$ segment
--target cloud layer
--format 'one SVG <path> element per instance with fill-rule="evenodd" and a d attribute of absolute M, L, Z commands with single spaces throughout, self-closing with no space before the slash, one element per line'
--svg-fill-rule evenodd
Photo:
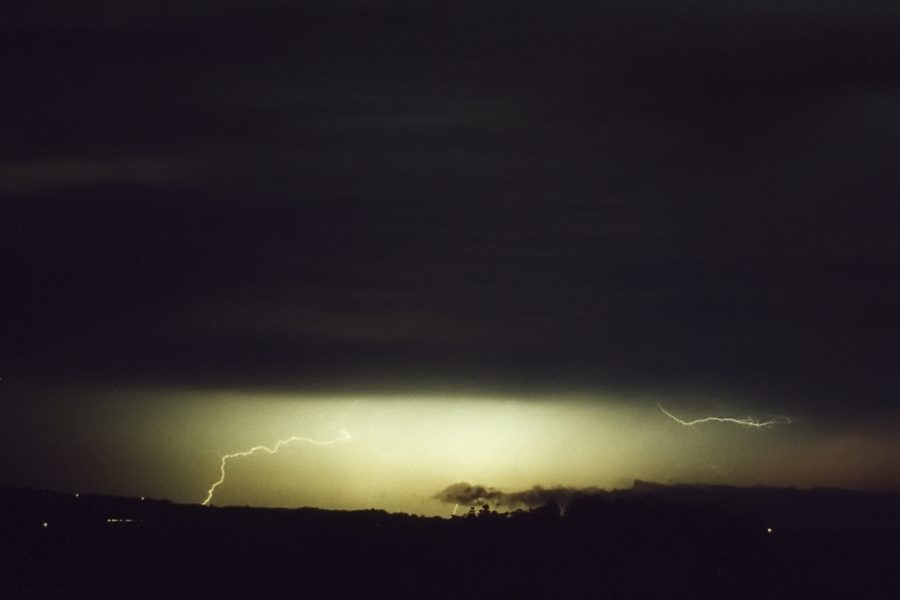
<path fill-rule="evenodd" d="M 437 493 L 434 498 L 448 504 L 457 504 L 473 506 L 486 503 L 495 507 L 520 508 L 535 508 L 543 506 L 552 501 L 564 509 L 575 497 L 596 494 L 602 491 L 597 487 L 584 487 L 580 488 L 560 486 L 546 488 L 539 486 L 535 486 L 529 489 L 515 492 L 504 492 L 494 488 L 460 482 L 449 486 Z"/>

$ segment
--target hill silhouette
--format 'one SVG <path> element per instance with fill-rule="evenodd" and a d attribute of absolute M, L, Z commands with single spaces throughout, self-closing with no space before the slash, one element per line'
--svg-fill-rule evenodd
<path fill-rule="evenodd" d="M 574 495 L 564 510 L 553 500 L 538 508 L 501 513 L 486 505 L 473 507 L 466 515 L 450 519 L 387 513 L 379 510 L 342 511 L 182 505 L 160 500 L 0 488 L 0 572 L 6 597 L 172 597 L 491 598 L 505 597 L 680 598 L 778 598 L 899 597 L 900 495 L 828 490 L 795 490 L 786 488 L 664 485 L 636 481 L 632 489 Z"/>

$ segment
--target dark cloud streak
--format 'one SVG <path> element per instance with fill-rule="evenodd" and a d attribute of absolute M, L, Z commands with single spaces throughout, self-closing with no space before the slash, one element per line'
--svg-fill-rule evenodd
<path fill-rule="evenodd" d="M 460 482 L 447 487 L 435 495 L 434 498 L 448 504 L 458 504 L 466 506 L 473 506 L 486 503 L 494 507 L 519 508 L 537 508 L 552 502 L 563 508 L 567 507 L 574 498 L 599 494 L 604 491 L 594 487 L 585 487 L 581 488 L 561 486 L 546 488 L 539 486 L 534 486 L 529 489 L 516 492 L 504 492 L 494 488 Z"/>
<path fill-rule="evenodd" d="M 842 401 L 892 411 L 900 269 L 896 230 L 898 99 L 896 9 L 881 4 L 791 3 L 791 10 L 757 3 L 697 4 L 676 11 L 650 3 L 508 9 L 386 10 L 373 3 L 294 9 L 275 2 L 254 10 L 235 4 L 120 16 L 91 11 L 7 20 L 0 63 L 6 81 L 0 153 L 0 240 L 9 292 L 2 298 L 5 377 L 24 380 L 231 382 L 251 385 L 436 386 L 561 387 L 706 385 L 735 393 L 762 388 L 796 407 L 829 406 L 840 417 Z"/>

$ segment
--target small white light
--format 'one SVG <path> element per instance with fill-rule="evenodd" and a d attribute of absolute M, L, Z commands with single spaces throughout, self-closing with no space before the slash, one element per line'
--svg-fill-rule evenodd
<path fill-rule="evenodd" d="M 768 534 L 772 534 L 773 533 L 773 529 L 771 528 L 767 528 L 766 531 Z"/>
<path fill-rule="evenodd" d="M 47 528 L 48 526 L 48 522 L 42 522 L 42 526 L 43 528 Z"/>

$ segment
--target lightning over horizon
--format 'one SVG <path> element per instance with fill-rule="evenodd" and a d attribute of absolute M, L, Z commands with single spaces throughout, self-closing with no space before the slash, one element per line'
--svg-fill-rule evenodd
<path fill-rule="evenodd" d="M 228 461 L 232 459 L 249 456 L 259 451 L 263 451 L 269 454 L 275 454 L 285 445 L 297 442 L 303 442 L 318 446 L 326 446 L 331 445 L 351 439 L 351 435 L 345 429 L 341 429 L 339 437 L 329 440 L 318 440 L 306 437 L 294 436 L 278 441 L 272 448 L 262 445 L 258 445 L 246 450 L 224 455 L 221 457 L 220 468 L 220 476 L 218 480 L 211 485 L 207 492 L 206 498 L 200 504 L 204 506 L 209 506 L 217 487 L 223 484 L 226 476 L 226 466 Z"/>
<path fill-rule="evenodd" d="M 749 417 L 742 418 L 709 416 L 687 421 L 676 416 L 667 410 L 658 402 L 656 404 L 662 413 L 681 425 L 690 427 L 701 424 L 713 422 L 738 424 L 737 425 L 753 428 L 765 428 L 777 425 L 783 425 L 792 424 L 791 418 L 784 416 L 778 416 L 768 420 L 762 421 Z"/>

